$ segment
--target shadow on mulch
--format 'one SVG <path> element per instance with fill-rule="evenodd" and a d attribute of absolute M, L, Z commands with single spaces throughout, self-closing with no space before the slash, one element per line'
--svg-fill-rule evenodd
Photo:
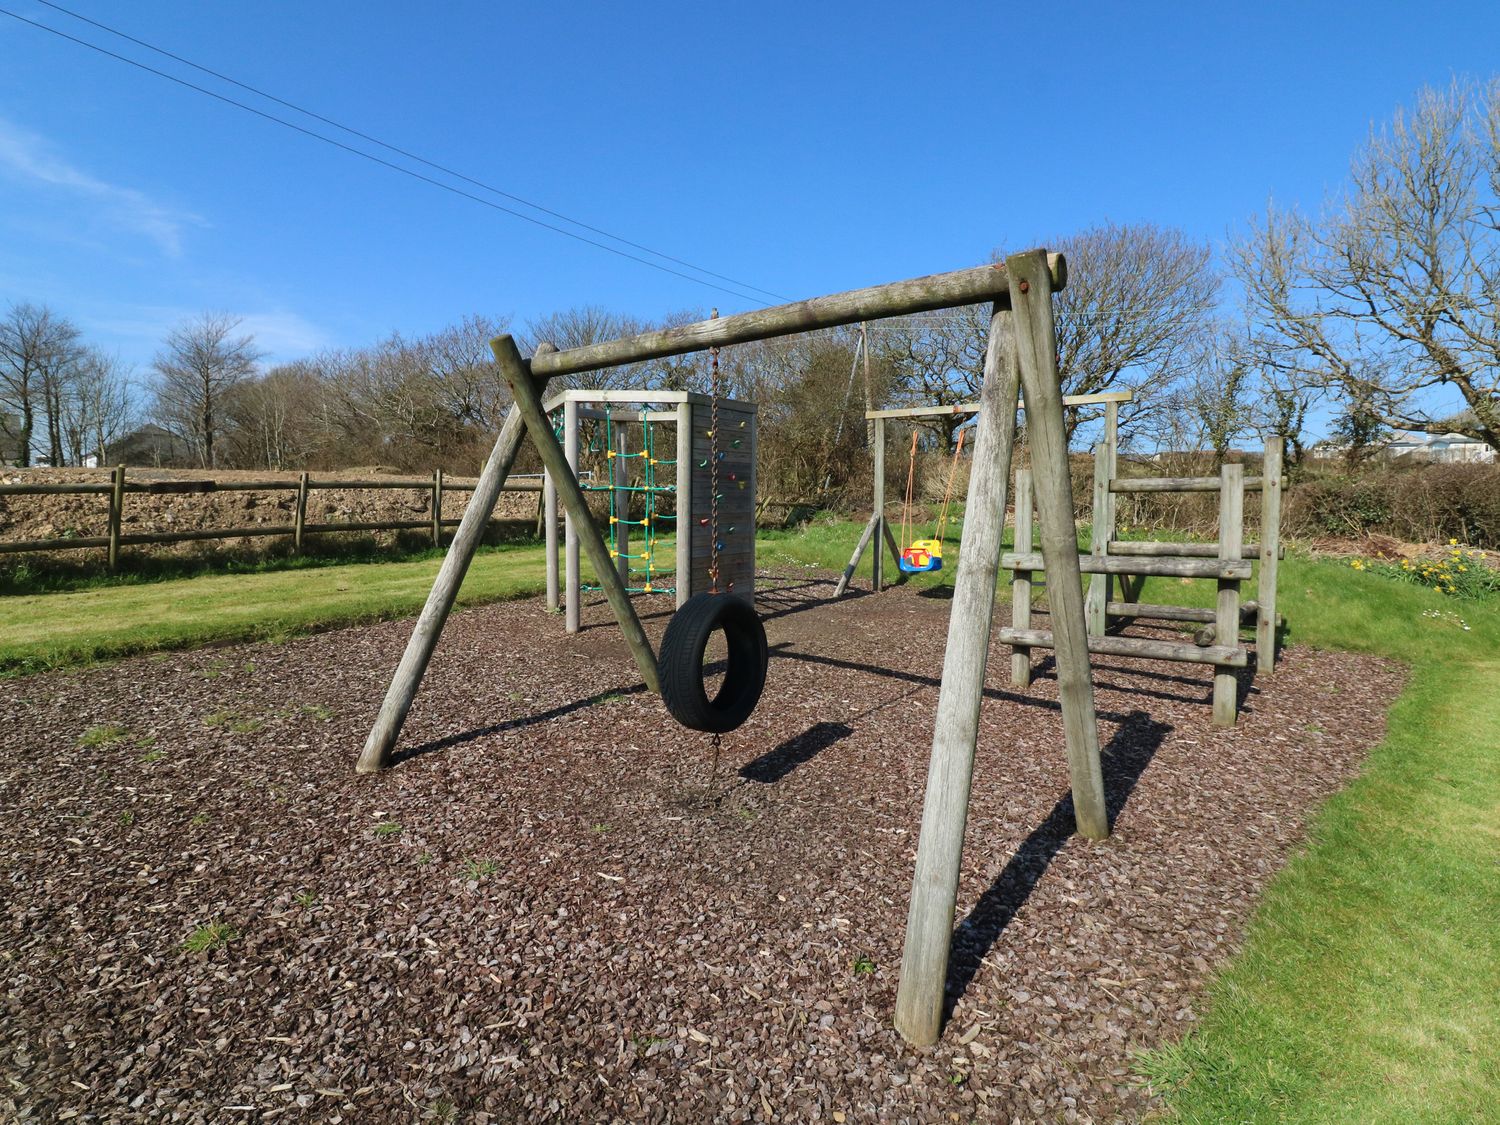
<path fill-rule="evenodd" d="M 908 672 L 863 662 L 847 661 L 815 654 L 791 651 L 789 642 L 780 642 L 769 647 L 772 658 L 780 658 L 860 672 L 926 687 L 941 687 L 940 677 Z M 985 699 L 998 700 L 1060 712 L 1060 704 L 1055 700 L 1039 698 L 987 687 L 982 691 Z M 1112 722 L 1123 723 L 1131 720 L 1128 715 L 1101 709 L 1096 711 L 1098 717 Z M 1184 702 L 1201 703 L 1202 699 L 1194 698 Z"/>
<path fill-rule="evenodd" d="M 1055 857 L 1076 830 L 1072 796 L 1070 792 L 1059 799 L 1047 817 L 1026 838 L 998 876 L 954 930 L 945 996 L 944 1021 L 951 1017 L 954 1008 L 976 976 L 986 956 L 1037 885 Z M 1124 720 L 1101 754 L 1108 816 L 1111 829 L 1151 760 L 1170 731 L 1172 725 L 1151 719 L 1145 711 L 1132 711 Z"/>
<path fill-rule="evenodd" d="M 542 724 L 604 702 L 646 691 L 646 686 L 642 683 L 600 692 L 585 698 L 577 699 L 542 712 L 462 732 L 396 752 L 393 756 L 393 764 L 400 764 L 427 754 L 444 750 L 491 735 Z"/>
<path fill-rule="evenodd" d="M 831 588 L 833 584 L 823 579 L 758 589 L 756 596 L 757 608 L 771 606 L 759 612 L 762 622 L 798 613 L 805 612 L 838 602 L 851 602 L 871 595 L 872 591 L 850 587 L 841 597 L 826 596 L 821 598 L 785 597 L 798 591 L 821 586 Z M 647 612 L 637 611 L 637 619 L 643 622 L 669 619 L 675 612 L 675 607 L 667 607 Z M 610 630 L 618 627 L 612 617 L 598 622 L 581 625 L 579 632 L 583 633 L 598 629 Z M 582 603 L 586 606 L 607 604 L 601 600 Z"/>
<path fill-rule="evenodd" d="M 955 586 L 948 584 L 941 584 L 926 588 L 918 592 L 917 597 L 928 599 L 951 601 L 954 595 Z"/>
<path fill-rule="evenodd" d="M 747 780 L 763 784 L 773 784 L 779 781 L 829 747 L 854 733 L 853 728 L 843 723 L 825 721 L 816 723 L 805 732 L 782 742 L 772 750 L 741 767 L 738 774 Z"/>

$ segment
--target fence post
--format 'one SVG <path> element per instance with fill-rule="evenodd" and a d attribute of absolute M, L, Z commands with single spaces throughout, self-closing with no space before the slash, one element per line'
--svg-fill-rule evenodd
<path fill-rule="evenodd" d="M 300 554 L 303 550 L 307 503 L 309 490 L 309 475 L 306 471 L 299 473 L 297 495 L 295 504 L 293 536 L 294 540 L 293 545 L 294 553 Z"/>
<path fill-rule="evenodd" d="M 1265 442 L 1262 475 L 1262 510 L 1260 534 L 1260 570 L 1258 578 L 1258 604 L 1256 628 L 1256 671 L 1269 675 L 1274 671 L 1277 639 L 1277 582 L 1280 550 L 1281 486 L 1283 467 L 1283 440 L 1274 436 Z"/>
<path fill-rule="evenodd" d="M 118 566 L 124 495 L 125 465 L 118 465 L 113 469 L 109 504 L 108 527 L 109 542 L 108 553 L 108 571 L 112 574 L 116 572 Z"/>
<path fill-rule="evenodd" d="M 1244 466 L 1238 462 L 1221 466 L 1218 538 L 1220 560 L 1239 560 L 1242 556 L 1243 528 Z M 1239 644 L 1240 606 L 1240 580 L 1220 578 L 1217 584 L 1215 639 L 1217 645 L 1233 647 Z M 1233 667 L 1226 665 L 1215 666 L 1213 701 L 1213 723 L 1217 726 L 1234 726 L 1237 718 L 1238 702 L 1238 680 Z"/>
<path fill-rule="evenodd" d="M 431 530 L 433 547 L 441 547 L 441 522 L 443 487 L 443 470 L 439 468 L 434 470 L 431 497 L 432 526 Z"/>

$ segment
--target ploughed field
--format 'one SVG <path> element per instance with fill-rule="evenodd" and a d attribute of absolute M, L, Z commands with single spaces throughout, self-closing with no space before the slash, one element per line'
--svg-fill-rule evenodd
<path fill-rule="evenodd" d="M 111 666 L 0 682 L 0 845 L 7 859 L 0 917 L 0 1111 L 16 1121 L 914 1121 L 1139 1119 L 1153 1104 L 1132 1073 L 1133 1054 L 1187 1032 L 1207 976 L 1235 951 L 1259 892 L 1302 840 L 1309 813 L 1357 772 L 1403 679 L 1391 662 L 1291 647 L 1275 674 L 1253 683 L 1236 730 L 1210 727 L 1211 668 L 1096 657 L 1095 686 L 1115 834 L 1100 844 L 1073 837 L 1061 719 L 1049 662 L 1026 694 L 1008 689 L 1008 647 L 992 647 L 960 892 L 948 1029 L 937 1049 L 910 1049 L 889 1027 L 950 602 L 905 588 L 831 602 L 832 578 L 813 570 L 762 576 L 772 667 L 759 712 L 714 754 L 707 737 L 679 729 L 640 684 L 604 605 L 591 605 L 575 638 L 534 599 L 463 611 L 452 618 L 389 774 L 357 778 L 351 767 L 411 626 L 402 621 L 298 639 L 132 659 Z M 659 597 L 637 603 L 658 639 L 671 604 Z"/>

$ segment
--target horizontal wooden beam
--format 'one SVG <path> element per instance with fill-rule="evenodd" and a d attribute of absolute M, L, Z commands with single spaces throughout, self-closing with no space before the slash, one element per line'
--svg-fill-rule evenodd
<path fill-rule="evenodd" d="M 1212 542 L 1156 541 L 1131 541 L 1113 540 L 1108 545 L 1108 552 L 1112 555 L 1135 557 L 1172 557 L 1217 558 L 1219 553 L 1219 544 Z M 1260 543 L 1247 541 L 1242 547 L 1241 558 L 1258 559 L 1260 555 Z M 1285 546 L 1279 546 L 1279 557 L 1285 558 Z"/>
<path fill-rule="evenodd" d="M 1106 604 L 1106 612 L 1109 617 L 1132 619 L 1154 619 L 1195 623 L 1213 622 L 1216 618 L 1216 609 L 1152 603 L 1122 602 L 1111 601 Z"/>
<path fill-rule="evenodd" d="M 1220 488 L 1220 479 L 1217 475 L 1196 477 L 1143 477 L 1117 478 L 1111 481 L 1109 487 L 1112 493 L 1156 493 L 1217 492 Z M 1259 476 L 1244 476 L 1244 487 L 1246 491 L 1259 491 L 1262 487 L 1263 479 Z M 1287 479 L 1283 477 L 1283 487 Z"/>
<path fill-rule="evenodd" d="M 540 377 L 554 377 L 855 323 L 990 301 L 1009 308 L 1009 276 L 1003 261 L 987 265 L 854 290 L 586 346 L 536 355 L 531 362 L 533 373 Z M 1048 265 L 1054 291 L 1065 287 L 1067 265 L 1061 254 L 1048 254 Z"/>
<path fill-rule="evenodd" d="M 973 414 L 980 408 L 976 402 L 939 406 L 924 406 L 865 411 L 865 419 L 880 419 L 937 417 L 960 414 Z M 1064 407 L 1076 407 L 1099 404 L 1127 402 L 1133 400 L 1133 391 L 1121 391 L 1092 394 L 1064 396 L 1062 400 Z M 1021 402 L 1021 410 L 1025 408 L 1023 395 Z"/>
<path fill-rule="evenodd" d="M 1252 560 L 1174 558 L 1138 559 L 1084 554 L 1080 556 L 1080 568 L 1083 573 L 1169 577 L 1248 580 L 1252 572 Z M 1042 553 L 1038 552 L 1023 553 L 1007 552 L 1001 556 L 1000 568 L 1008 570 L 1040 572 L 1045 570 Z"/>
<path fill-rule="evenodd" d="M 1244 668 L 1248 662 L 1247 649 L 1237 646 L 1199 646 L 1195 644 L 1170 642 L 1143 638 L 1106 636 L 1088 638 L 1088 651 L 1093 654 Z M 1023 648 L 1054 648 L 1052 632 L 1042 630 L 1024 630 L 1006 627 L 1000 630 L 998 636 L 1000 642 Z"/>
<path fill-rule="evenodd" d="M 107 494 L 112 491 L 113 485 L 109 483 L 94 484 L 76 483 L 57 483 L 55 484 L 0 484 L 0 495 L 58 495 L 100 493 Z"/>
<path fill-rule="evenodd" d="M 126 481 L 123 489 L 126 494 L 157 495 L 202 494 L 224 492 L 299 491 L 298 481 L 272 480 L 206 480 Z M 74 495 L 109 494 L 113 485 L 76 482 L 51 484 L 0 484 L 0 495 Z M 328 479 L 307 481 L 308 489 L 335 490 L 339 489 L 360 490 L 395 489 L 431 490 L 432 478 L 412 480 L 375 480 L 369 481 Z M 510 478 L 502 486 L 503 490 L 517 492 L 541 492 L 541 479 Z M 444 481 L 444 491 L 473 492 L 475 485 Z"/>
<path fill-rule="evenodd" d="M 1213 625 L 1217 616 L 1217 609 L 1148 603 L 1124 602 L 1109 602 L 1106 606 L 1106 613 L 1113 618 L 1175 621 L 1208 624 L 1209 630 L 1195 633 L 1195 643 L 1201 645 L 1212 644 Z M 1259 606 L 1257 600 L 1251 599 L 1241 604 L 1240 617 L 1242 626 L 1255 620 Z"/>

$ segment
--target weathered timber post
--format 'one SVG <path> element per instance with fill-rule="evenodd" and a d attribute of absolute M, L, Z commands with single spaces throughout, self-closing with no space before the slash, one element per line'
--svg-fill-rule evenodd
<path fill-rule="evenodd" d="M 1105 441 L 1101 440 L 1093 447 L 1094 471 L 1091 520 L 1091 555 L 1098 557 L 1106 554 L 1110 536 L 1108 522 L 1110 468 Z M 1086 603 L 1087 632 L 1090 637 L 1104 636 L 1106 623 L 1105 610 L 1110 590 L 1109 576 L 1105 574 L 1092 574 L 1089 579 Z"/>
<path fill-rule="evenodd" d="M 885 465 L 886 429 L 885 418 L 875 419 L 873 454 L 873 507 L 878 533 L 875 540 L 875 550 L 872 560 L 872 589 L 878 594 L 882 590 L 883 566 L 883 555 L 880 549 L 882 539 L 886 533 L 885 508 Z"/>
<path fill-rule="evenodd" d="M 834 596 L 838 597 L 844 594 L 856 570 L 862 555 L 870 543 L 876 529 L 879 518 L 879 514 L 872 514 L 859 539 L 850 560 L 836 586 Z M 876 552 L 878 557 L 880 545 L 876 543 Z"/>
<path fill-rule="evenodd" d="M 1095 469 L 1091 523 L 1091 554 L 1102 557 L 1109 553 L 1109 544 L 1114 540 L 1117 529 L 1117 508 L 1115 496 L 1110 486 L 1118 471 L 1118 403 L 1112 400 L 1106 403 L 1104 433 L 1095 448 Z M 1106 608 L 1112 592 L 1112 576 L 1104 573 L 1091 575 L 1088 590 L 1087 611 L 1090 636 L 1104 636 L 1108 621 Z"/>
<path fill-rule="evenodd" d="M 520 409 L 513 403 L 477 483 L 415 627 L 357 763 L 357 772 L 370 773 L 389 767 L 394 746 L 468 568 L 484 534 L 489 519 L 513 465 L 526 429 Z M 533 392 L 539 395 L 547 380 L 533 378 Z M 545 343 L 538 348 L 539 355 L 556 349 Z M 306 495 L 306 477 L 304 473 L 302 496 Z"/>
<path fill-rule="evenodd" d="M 1080 835 L 1101 840 L 1109 834 L 1091 676 L 1078 547 L 1056 354 L 1056 343 L 1051 298 L 1052 286 L 1045 255 L 1033 251 L 1007 258 L 1018 357 L 1028 410 L 1027 421 L 1043 555 L 1076 824 Z"/>
<path fill-rule="evenodd" d="M 1223 464 L 1220 473 L 1218 556 L 1220 560 L 1239 560 L 1242 554 L 1243 530 L 1244 467 L 1241 463 Z M 1217 604 L 1215 624 L 1215 641 L 1220 646 L 1236 647 L 1239 642 L 1240 612 L 1240 580 L 1236 578 L 1219 578 L 1217 584 Z M 1238 681 L 1233 666 L 1218 664 L 1215 668 L 1213 699 L 1213 723 L 1217 726 L 1234 726 L 1237 718 Z"/>
<path fill-rule="evenodd" d="M 1262 472 L 1260 551 L 1260 569 L 1258 577 L 1256 632 L 1256 667 L 1258 672 L 1270 674 L 1275 670 L 1277 638 L 1277 584 L 1280 553 L 1281 496 L 1283 464 L 1283 440 L 1274 436 L 1265 442 Z"/>
<path fill-rule="evenodd" d="M 432 520 L 431 535 L 434 548 L 441 547 L 441 531 L 443 484 L 443 470 L 439 468 L 434 470 L 431 494 L 431 508 Z"/>
<path fill-rule="evenodd" d="M 303 551 L 306 519 L 306 510 L 309 492 L 309 473 L 301 472 L 298 479 L 298 488 L 295 502 L 293 536 L 293 549 L 295 554 L 299 554 Z"/>
<path fill-rule="evenodd" d="M 112 472 L 108 516 L 108 530 L 109 544 L 107 550 L 107 565 L 109 573 L 115 573 L 118 566 L 123 510 L 125 475 L 125 465 L 117 465 Z"/>
<path fill-rule="evenodd" d="M 558 548 L 559 544 L 556 490 L 552 482 L 551 473 L 543 473 L 544 538 L 546 555 L 546 603 L 548 610 L 555 612 L 560 608 Z"/>
<path fill-rule="evenodd" d="M 565 578 L 565 628 L 569 634 L 577 633 L 580 627 L 581 589 L 578 516 L 565 504 L 564 531 Z M 569 398 L 564 404 L 564 443 L 567 475 L 577 481 L 579 457 L 579 412 L 577 403 Z M 553 488 L 559 488 L 558 473 L 553 472 Z M 585 507 L 584 518 L 592 520 L 592 516 Z"/>
<path fill-rule="evenodd" d="M 1015 513 L 1013 550 L 1019 554 L 1031 554 L 1033 549 L 1033 502 L 1031 469 L 1017 470 L 1014 500 Z M 1017 629 L 1030 629 L 1033 572 L 1018 570 L 1013 573 L 1012 592 L 1012 626 Z M 1011 681 L 1013 686 L 1023 689 L 1030 687 L 1031 677 L 1030 648 L 1016 644 L 1013 648 L 1011 667 Z"/>
<path fill-rule="evenodd" d="M 675 605 L 680 608 L 692 594 L 692 526 L 691 517 L 693 500 L 692 487 L 693 465 L 693 404 L 690 399 L 679 403 L 676 409 L 676 422 L 675 543 Z"/>
<path fill-rule="evenodd" d="M 517 407 L 546 468 L 552 473 L 559 496 L 575 527 L 645 683 L 652 693 L 660 692 L 656 658 L 618 573 L 609 556 L 609 550 L 590 514 L 586 499 L 576 476 L 569 470 L 564 452 L 547 421 L 538 388 L 534 386 L 525 360 L 521 357 L 511 336 L 502 334 L 490 342 L 501 373 L 511 390 Z"/>
<path fill-rule="evenodd" d="M 628 587 L 630 575 L 629 545 L 630 483 L 628 433 L 623 423 L 616 433 L 616 447 L 614 459 L 616 463 L 614 503 L 615 517 L 615 562 L 622 585 Z"/>
<path fill-rule="evenodd" d="M 1005 495 L 1015 434 L 1020 377 L 1009 322 L 1013 317 L 997 303 L 992 309 L 969 489 L 954 589 L 895 1012 L 895 1027 L 907 1039 L 918 1046 L 935 1043 L 940 1032 L 965 829 L 989 646 L 1005 511 Z M 875 430 L 879 450 L 883 422 Z"/>

